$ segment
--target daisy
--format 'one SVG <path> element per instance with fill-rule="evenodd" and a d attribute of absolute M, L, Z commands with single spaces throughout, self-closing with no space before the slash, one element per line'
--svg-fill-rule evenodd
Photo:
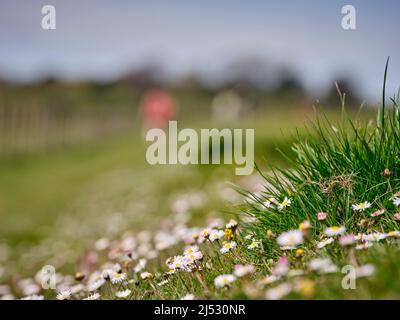
<path fill-rule="evenodd" d="M 337 272 L 337 267 L 332 262 L 329 258 L 315 258 L 309 262 L 308 267 L 313 271 L 318 271 L 321 273 L 332 273 Z"/>
<path fill-rule="evenodd" d="M 60 291 L 57 295 L 57 297 L 56 295 L 57 300 L 69 300 L 71 296 L 71 292 L 68 288 L 67 290 Z"/>
<path fill-rule="evenodd" d="M 197 260 L 201 260 L 203 257 L 203 255 L 201 251 L 198 251 L 184 256 L 184 260 L 185 264 L 192 264 Z"/>
<path fill-rule="evenodd" d="M 342 246 L 348 246 L 353 244 L 354 242 L 354 236 L 353 234 L 350 234 L 346 235 L 342 235 L 339 239 L 339 244 Z"/>
<path fill-rule="evenodd" d="M 393 220 L 400 221 L 400 213 L 395 213 L 393 217 L 395 219 Z"/>
<path fill-rule="evenodd" d="M 110 279 L 113 284 L 118 284 L 123 282 L 126 278 L 126 274 L 124 273 L 113 272 L 110 276 Z"/>
<path fill-rule="evenodd" d="M 260 280 L 259 283 L 263 286 L 271 284 L 279 280 L 280 278 L 279 276 L 271 275 L 268 276 Z"/>
<path fill-rule="evenodd" d="M 274 208 L 273 203 L 276 202 L 275 198 L 272 197 L 268 199 L 263 203 L 264 207 L 269 208 Z"/>
<path fill-rule="evenodd" d="M 365 243 L 357 245 L 355 248 L 357 250 L 365 250 L 369 248 L 374 244 L 370 242 L 365 242 Z"/>
<path fill-rule="evenodd" d="M 340 235 L 344 233 L 345 231 L 346 230 L 344 226 L 332 226 L 334 227 L 326 228 L 324 232 L 327 236 L 329 236 L 330 237 Z"/>
<path fill-rule="evenodd" d="M 145 259 L 140 259 L 138 263 L 133 269 L 134 273 L 137 273 L 144 269 L 147 263 L 147 260 Z"/>
<path fill-rule="evenodd" d="M 379 232 L 375 233 L 366 235 L 365 234 L 364 241 L 379 241 L 384 239 L 387 238 L 387 234 L 383 233 L 377 233 Z"/>
<path fill-rule="evenodd" d="M 188 294 L 184 296 L 179 300 L 194 300 L 195 298 L 196 297 L 192 294 Z"/>
<path fill-rule="evenodd" d="M 359 278 L 364 277 L 368 277 L 372 276 L 375 272 L 375 268 L 374 265 L 370 264 L 365 264 L 367 265 L 360 266 L 355 270 L 356 272 L 356 277 Z"/>
<path fill-rule="evenodd" d="M 259 248 L 260 244 L 260 242 L 254 239 L 253 238 L 252 242 L 247 248 L 251 250 L 257 248 Z"/>
<path fill-rule="evenodd" d="M 105 279 L 101 278 L 97 280 L 92 282 L 88 283 L 87 288 L 88 286 L 88 291 L 92 292 L 97 290 L 106 283 Z"/>
<path fill-rule="evenodd" d="M 125 290 L 116 292 L 115 295 L 116 297 L 125 299 L 126 298 L 131 294 L 131 290 L 127 289 Z"/>
<path fill-rule="evenodd" d="M 300 222 L 299 229 L 299 230 L 304 231 L 306 231 L 310 229 L 311 227 L 311 225 L 309 221 L 307 220 L 303 221 L 301 224 Z"/>
<path fill-rule="evenodd" d="M 44 300 L 44 296 L 42 295 L 38 295 L 34 294 L 36 295 L 31 295 L 21 298 L 21 300 Z"/>
<path fill-rule="evenodd" d="M 212 232 L 211 230 L 210 236 L 209 238 L 211 242 L 217 241 L 224 237 L 224 231 L 222 230 L 213 230 Z"/>
<path fill-rule="evenodd" d="M 225 274 L 217 276 L 214 280 L 214 284 L 215 286 L 220 288 L 228 286 L 236 280 L 236 278 L 234 275 L 230 274 Z"/>
<path fill-rule="evenodd" d="M 289 271 L 289 262 L 287 257 L 283 256 L 279 258 L 277 264 L 272 271 L 272 275 L 277 276 L 282 276 L 286 275 Z"/>
<path fill-rule="evenodd" d="M 370 203 L 366 201 L 367 202 L 362 202 L 358 204 L 354 204 L 352 205 L 352 209 L 356 211 L 364 211 L 369 208 L 371 207 L 371 203 Z"/>
<path fill-rule="evenodd" d="M 335 241 L 334 240 L 331 236 L 330 238 L 328 238 L 319 242 L 317 245 L 317 248 L 321 249 L 322 248 Z"/>
<path fill-rule="evenodd" d="M 385 211 L 385 209 L 380 209 L 382 210 L 378 210 L 372 213 L 371 216 L 372 217 L 376 217 L 382 215 Z"/>
<path fill-rule="evenodd" d="M 140 276 L 143 280 L 150 279 L 153 277 L 153 274 L 149 272 L 142 272 L 140 275 Z"/>
<path fill-rule="evenodd" d="M 188 255 L 199 251 L 199 247 L 197 246 L 188 246 L 190 247 L 186 247 L 184 251 L 184 255 Z"/>
<path fill-rule="evenodd" d="M 393 196 L 392 201 L 395 206 L 399 206 L 400 204 L 400 197 L 396 197 L 398 196 L 394 197 Z"/>
<path fill-rule="evenodd" d="M 288 231 L 283 233 L 277 238 L 277 242 L 281 247 L 294 249 L 299 244 L 303 243 L 303 233 L 299 230 L 290 230 Z"/>
<path fill-rule="evenodd" d="M 291 204 L 291 199 L 288 199 L 286 196 L 282 202 L 278 204 L 278 210 L 280 210 L 280 211 L 287 207 L 289 207 Z"/>
<path fill-rule="evenodd" d="M 168 261 L 166 262 L 169 268 L 175 270 L 175 269 L 179 269 L 183 267 L 184 265 L 184 257 L 182 256 L 175 256 L 170 262 L 170 258 L 166 260 Z"/>
<path fill-rule="evenodd" d="M 239 278 L 243 277 L 249 274 L 254 272 L 255 268 L 253 265 L 240 265 L 240 264 L 234 266 L 234 273 L 233 271 L 234 276 L 238 277 Z"/>
<path fill-rule="evenodd" d="M 236 228 L 238 224 L 236 220 L 232 219 L 226 224 L 226 228 L 229 229 L 234 229 Z"/>
<path fill-rule="evenodd" d="M 167 279 L 162 281 L 158 283 L 156 284 L 161 287 L 167 284 L 168 282 L 169 284 L 169 280 L 168 281 Z"/>
<path fill-rule="evenodd" d="M 236 242 L 234 241 L 230 241 L 232 242 L 225 242 L 220 250 L 221 253 L 224 254 L 228 252 L 233 248 L 236 246 Z"/>
<path fill-rule="evenodd" d="M 387 237 L 400 237 L 400 231 L 396 230 L 392 231 L 391 231 L 387 233 Z"/>
<path fill-rule="evenodd" d="M 327 213 L 323 212 L 319 212 L 317 215 L 317 217 L 319 221 L 323 221 L 326 220 L 327 216 Z"/>
<path fill-rule="evenodd" d="M 82 300 L 99 300 L 101 296 L 100 295 L 99 293 L 94 293 L 85 298 Z"/>
<path fill-rule="evenodd" d="M 271 300 L 278 300 L 289 294 L 292 290 L 292 286 L 290 284 L 286 283 L 283 283 L 279 285 L 266 291 L 266 296 L 265 294 L 266 299 Z"/>

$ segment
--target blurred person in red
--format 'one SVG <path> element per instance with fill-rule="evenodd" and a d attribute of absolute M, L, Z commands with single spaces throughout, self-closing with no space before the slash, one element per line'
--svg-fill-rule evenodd
<path fill-rule="evenodd" d="M 177 107 L 175 102 L 173 98 L 169 92 L 165 90 L 161 89 L 152 89 L 145 93 L 145 94 L 141 104 L 141 108 L 143 116 L 143 129 L 146 130 L 150 128 L 164 128 L 168 126 L 169 121 L 173 119 L 177 112 Z"/>

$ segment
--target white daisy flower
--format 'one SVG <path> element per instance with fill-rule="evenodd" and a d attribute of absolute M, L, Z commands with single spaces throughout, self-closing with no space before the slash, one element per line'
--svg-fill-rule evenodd
<path fill-rule="evenodd" d="M 372 245 L 373 247 L 373 243 L 369 242 L 365 242 L 365 243 L 360 244 L 355 247 L 356 250 L 365 250 L 371 247 Z"/>
<path fill-rule="evenodd" d="M 184 251 L 184 255 L 186 255 L 194 253 L 199 251 L 199 247 L 197 246 L 189 246 L 187 247 L 186 247 Z"/>
<path fill-rule="evenodd" d="M 126 278 L 126 274 L 124 273 L 113 272 L 110 276 L 110 279 L 113 284 L 118 284 L 123 282 Z"/>
<path fill-rule="evenodd" d="M 214 284 L 215 286 L 220 288 L 228 286 L 235 281 L 236 277 L 234 275 L 230 274 L 225 274 L 217 276 L 214 280 Z"/>
<path fill-rule="evenodd" d="M 283 201 L 278 204 L 278 210 L 280 210 L 280 211 L 287 207 L 289 207 L 291 204 L 291 199 L 290 199 L 286 197 L 285 197 Z"/>
<path fill-rule="evenodd" d="M 92 282 L 88 283 L 87 287 L 88 289 L 88 291 L 92 292 L 97 290 L 106 283 L 105 279 L 101 278 Z"/>
<path fill-rule="evenodd" d="M 399 206 L 400 204 L 400 197 L 396 197 L 398 196 L 394 197 L 393 196 L 392 201 L 395 206 Z"/>
<path fill-rule="evenodd" d="M 184 263 L 184 257 L 179 255 L 180 256 L 174 256 L 172 259 L 172 261 L 170 261 L 171 258 L 168 259 L 167 262 L 166 262 L 169 268 L 174 270 L 182 268 L 185 264 Z"/>
<path fill-rule="evenodd" d="M 44 300 L 44 296 L 43 295 L 39 295 L 33 294 L 35 295 L 31 295 L 21 298 L 21 300 Z"/>
<path fill-rule="evenodd" d="M 142 259 L 139 260 L 137 265 L 133 268 L 134 273 L 138 273 L 143 270 L 146 266 L 147 262 L 147 260 L 142 258 Z"/>
<path fill-rule="evenodd" d="M 101 296 L 100 295 L 99 293 L 94 293 L 85 298 L 82 300 L 99 300 Z"/>
<path fill-rule="evenodd" d="M 319 242 L 317 245 L 317 248 L 321 249 L 322 248 L 332 243 L 333 241 L 334 243 L 334 239 L 331 237 L 329 238 L 328 238 Z"/>
<path fill-rule="evenodd" d="M 376 242 L 387 238 L 387 234 L 383 233 L 374 233 L 370 234 L 364 235 L 363 240 L 367 242 L 371 242 L 376 241 Z"/>
<path fill-rule="evenodd" d="M 211 242 L 213 242 L 217 240 L 220 240 L 224 235 L 224 231 L 222 230 L 212 230 L 210 234 L 210 237 L 209 238 Z"/>
<path fill-rule="evenodd" d="M 253 265 L 240 265 L 241 264 L 233 266 L 235 267 L 233 272 L 234 276 L 239 277 L 237 278 L 243 277 L 249 274 L 254 272 L 255 268 Z"/>
<path fill-rule="evenodd" d="M 268 275 L 270 276 L 267 276 L 259 281 L 260 284 L 264 286 L 267 285 L 271 284 L 279 280 L 281 278 L 278 276 L 272 275 Z"/>
<path fill-rule="evenodd" d="M 369 208 L 371 207 L 371 203 L 370 203 L 366 201 L 367 202 L 362 202 L 358 204 L 354 204 L 352 205 L 352 209 L 356 211 L 364 211 Z"/>
<path fill-rule="evenodd" d="M 232 229 L 236 228 L 238 224 L 236 220 L 232 219 L 230 219 L 230 221 L 226 224 L 226 228 L 228 229 Z"/>
<path fill-rule="evenodd" d="M 273 202 L 274 204 L 276 201 L 276 199 L 272 197 L 270 198 L 269 198 L 264 202 L 263 203 L 264 207 L 269 208 L 274 208 Z"/>
<path fill-rule="evenodd" d="M 236 242 L 234 241 L 230 241 L 232 242 L 225 242 L 220 250 L 221 253 L 224 254 L 228 252 L 233 248 L 236 246 Z"/>
<path fill-rule="evenodd" d="M 116 292 L 115 295 L 117 298 L 121 298 L 125 299 L 126 298 L 131 294 L 131 290 L 127 289 L 125 290 Z"/>
<path fill-rule="evenodd" d="M 203 257 L 203 253 L 200 251 L 196 251 L 198 252 L 195 252 L 188 254 L 184 256 L 184 261 L 185 265 L 192 264 L 197 260 L 201 260 Z"/>
<path fill-rule="evenodd" d="M 292 286 L 290 284 L 286 283 L 283 283 L 279 285 L 266 291 L 266 296 L 265 294 L 266 299 L 271 300 L 278 300 L 289 294 L 292 290 Z"/>
<path fill-rule="evenodd" d="M 281 248 L 289 248 L 293 249 L 294 248 L 298 245 L 303 243 L 304 239 L 303 238 L 303 233 L 299 230 L 295 229 L 297 230 L 290 230 L 279 235 L 277 239 L 277 242 Z"/>
<path fill-rule="evenodd" d="M 260 246 L 260 241 L 253 239 L 251 243 L 247 248 L 251 250 L 257 248 L 261 247 Z"/>
<path fill-rule="evenodd" d="M 339 235 L 342 235 L 346 230 L 347 229 L 343 226 L 335 226 L 327 228 L 326 228 L 324 232 L 327 236 L 332 237 Z"/>
<path fill-rule="evenodd" d="M 153 277 L 153 274 L 149 272 L 142 272 L 140 275 L 140 276 L 143 280 L 150 279 Z"/>
<path fill-rule="evenodd" d="M 313 271 L 317 271 L 321 273 L 333 273 L 338 271 L 338 270 L 337 266 L 333 264 L 331 260 L 328 258 L 315 258 L 309 262 L 308 267 Z"/>
<path fill-rule="evenodd" d="M 192 294 L 187 294 L 180 299 L 181 300 L 194 300 L 195 298 L 196 297 Z"/>
<path fill-rule="evenodd" d="M 68 289 L 64 290 L 63 290 L 58 293 L 56 297 L 58 301 L 59 300 L 69 300 L 71 297 L 71 291 Z"/>

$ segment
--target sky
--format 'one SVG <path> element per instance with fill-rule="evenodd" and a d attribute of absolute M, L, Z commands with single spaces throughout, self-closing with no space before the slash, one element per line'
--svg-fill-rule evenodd
<path fill-rule="evenodd" d="M 384 66 L 387 56 L 391 57 L 388 82 L 388 93 L 394 93 L 400 87 L 400 47 L 399 26 L 400 0 L 350 0 L 346 1 L 308 0 L 201 0 L 158 0 L 135 1 L 121 0 L 43 0 L 0 0 L 0 77 L 20 81 L 30 81 L 51 74 L 67 80 L 97 79 L 104 80 L 117 78 L 129 70 L 154 62 L 161 64 L 167 74 L 173 77 L 195 72 L 210 80 L 221 79 L 232 64 L 240 59 L 256 57 L 270 64 L 287 66 L 299 75 L 309 90 L 317 92 L 327 88 L 339 77 L 347 76 L 354 80 L 366 100 L 377 100 L 381 93 Z M 341 25 L 341 7 L 347 4 L 353 5 L 356 10 L 356 30 L 344 30 Z M 49 4 L 56 8 L 56 30 L 42 30 L 42 7 Z"/>

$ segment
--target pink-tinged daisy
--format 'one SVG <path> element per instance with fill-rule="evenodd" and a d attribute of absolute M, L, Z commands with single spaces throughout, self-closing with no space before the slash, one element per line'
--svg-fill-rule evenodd
<path fill-rule="evenodd" d="M 290 248 L 294 249 L 297 245 L 302 244 L 304 240 L 303 237 L 303 232 L 299 230 L 288 230 L 290 231 L 284 232 L 278 236 L 277 241 L 278 245 L 282 248 Z"/>
<path fill-rule="evenodd" d="M 282 276 L 286 275 L 289 271 L 289 261 L 287 257 L 283 256 L 278 259 L 278 263 L 277 264 L 271 272 L 273 276 Z"/>
<path fill-rule="evenodd" d="M 353 204 L 352 206 L 353 210 L 358 211 L 364 211 L 369 208 L 371 207 L 371 203 L 370 203 L 366 201 L 367 202 L 362 202 L 358 204 Z"/>
<path fill-rule="evenodd" d="M 266 296 L 265 294 L 266 299 L 271 300 L 278 300 L 289 294 L 292 290 L 292 286 L 290 284 L 286 283 L 283 283 L 279 285 L 266 291 Z"/>
<path fill-rule="evenodd" d="M 372 213 L 371 216 L 372 217 L 376 217 L 382 215 L 385 211 L 385 209 L 380 209 L 382 210 L 378 210 Z"/>
<path fill-rule="evenodd" d="M 339 244 L 342 246 L 348 246 L 353 244 L 354 242 L 354 236 L 353 234 L 350 234 L 346 235 L 342 235 L 339 239 Z"/>
<path fill-rule="evenodd" d="M 323 212 L 319 212 L 317 215 L 317 217 L 319 221 L 323 221 L 326 220 L 327 216 L 327 213 Z"/>
<path fill-rule="evenodd" d="M 393 217 L 395 219 L 393 220 L 400 221 L 400 213 L 395 213 Z"/>
<path fill-rule="evenodd" d="M 233 273 L 237 278 L 243 277 L 249 274 L 254 272 L 255 271 L 255 267 L 252 265 L 242 265 L 238 264 L 240 265 L 236 265 L 235 264 Z"/>
<path fill-rule="evenodd" d="M 370 264 L 366 264 L 366 265 L 359 266 L 355 271 L 357 279 L 358 278 L 365 277 L 369 277 L 373 275 L 375 273 L 375 269 L 374 265 Z"/>

